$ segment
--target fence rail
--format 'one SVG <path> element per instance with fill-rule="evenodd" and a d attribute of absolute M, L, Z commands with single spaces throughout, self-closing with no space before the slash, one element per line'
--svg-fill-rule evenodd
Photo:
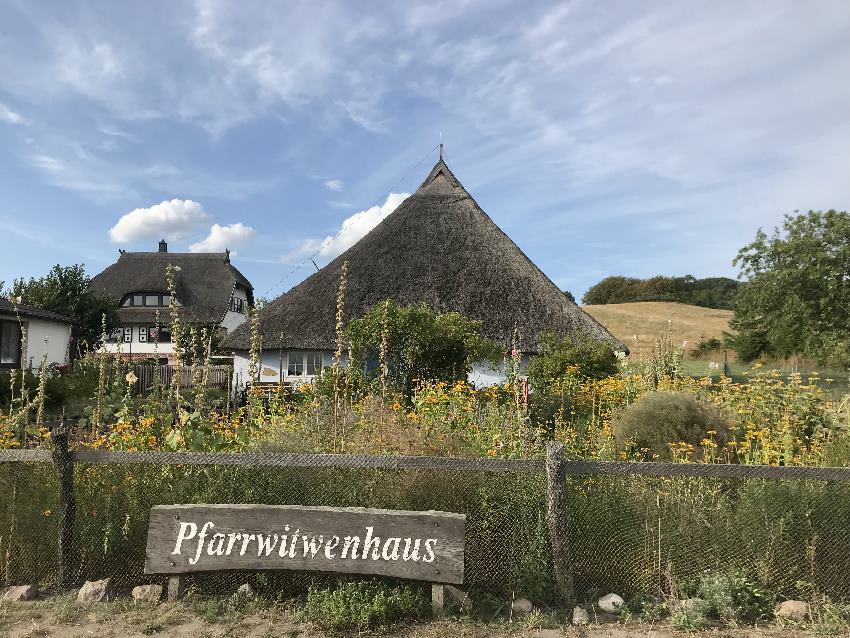
<path fill-rule="evenodd" d="M 131 452 L 92 450 L 69 451 L 72 461 L 91 464 L 194 465 L 204 465 L 312 468 L 366 468 L 403 470 L 517 472 L 546 472 L 546 459 L 513 459 L 325 454 L 257 452 L 253 453 L 170 452 L 166 451 Z M 564 466 L 566 475 L 580 475 L 718 478 L 837 481 L 850 481 L 850 467 L 771 466 L 755 465 L 564 460 Z M 43 449 L 0 450 L 0 462 L 24 462 L 43 463 L 52 461 L 51 452 Z"/>

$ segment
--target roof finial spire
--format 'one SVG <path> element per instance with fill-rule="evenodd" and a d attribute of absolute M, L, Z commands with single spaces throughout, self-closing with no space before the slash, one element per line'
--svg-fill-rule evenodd
<path fill-rule="evenodd" d="M 441 142 L 439 145 L 439 157 L 440 161 L 444 161 L 444 144 Z"/>

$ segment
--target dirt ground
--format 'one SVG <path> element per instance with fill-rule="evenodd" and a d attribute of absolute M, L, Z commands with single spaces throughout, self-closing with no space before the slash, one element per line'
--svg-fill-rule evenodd
<path fill-rule="evenodd" d="M 40 637 L 63 638 L 134 638 L 146 636 L 163 636 L 185 638 L 243 637 L 248 638 L 300 638 L 346 635 L 325 632 L 299 620 L 297 610 L 284 604 L 235 610 L 202 602 L 164 603 L 157 605 L 135 603 L 130 599 L 85 606 L 80 604 L 70 595 L 29 602 L 0 602 L 0 638 L 33 638 Z M 553 616 L 536 614 L 520 622 L 484 622 L 463 618 L 407 625 L 346 634 L 356 636 L 384 636 L 388 638 L 482 638 L 486 637 L 539 638 L 573 637 L 578 638 L 624 638 L 638 636 L 649 638 L 670 638 L 686 635 L 666 627 L 637 622 L 624 624 L 615 622 L 578 628 L 560 624 Z M 698 633 L 715 638 L 801 638 L 812 634 L 799 629 L 767 627 L 755 629 L 708 629 Z"/>

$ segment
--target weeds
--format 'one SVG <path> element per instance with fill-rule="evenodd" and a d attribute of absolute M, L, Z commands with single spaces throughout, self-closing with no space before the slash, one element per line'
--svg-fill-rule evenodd
<path fill-rule="evenodd" d="M 303 619 L 324 628 L 335 631 L 372 628 L 379 626 L 386 626 L 401 620 L 423 618 L 429 611 L 429 601 L 420 588 L 407 585 L 390 585 L 380 581 L 340 581 L 336 586 L 325 588 L 311 586 L 308 590 L 306 603 L 303 609 Z"/>

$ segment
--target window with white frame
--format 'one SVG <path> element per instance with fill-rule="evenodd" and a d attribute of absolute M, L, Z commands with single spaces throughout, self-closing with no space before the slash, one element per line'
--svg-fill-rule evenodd
<path fill-rule="evenodd" d="M 306 361 L 305 367 L 307 376 L 312 376 L 320 374 L 322 369 L 322 353 L 317 351 L 310 351 L 312 352 L 307 352 L 305 357 Z"/>
<path fill-rule="evenodd" d="M 141 343 L 147 343 L 148 337 L 148 326 L 138 326 L 138 341 Z"/>
<path fill-rule="evenodd" d="M 131 343 L 132 341 L 132 327 L 124 327 L 123 330 L 123 342 L 126 343 Z"/>
<path fill-rule="evenodd" d="M 304 352 L 300 351 L 290 351 L 288 354 L 287 376 L 302 376 L 304 372 Z"/>

